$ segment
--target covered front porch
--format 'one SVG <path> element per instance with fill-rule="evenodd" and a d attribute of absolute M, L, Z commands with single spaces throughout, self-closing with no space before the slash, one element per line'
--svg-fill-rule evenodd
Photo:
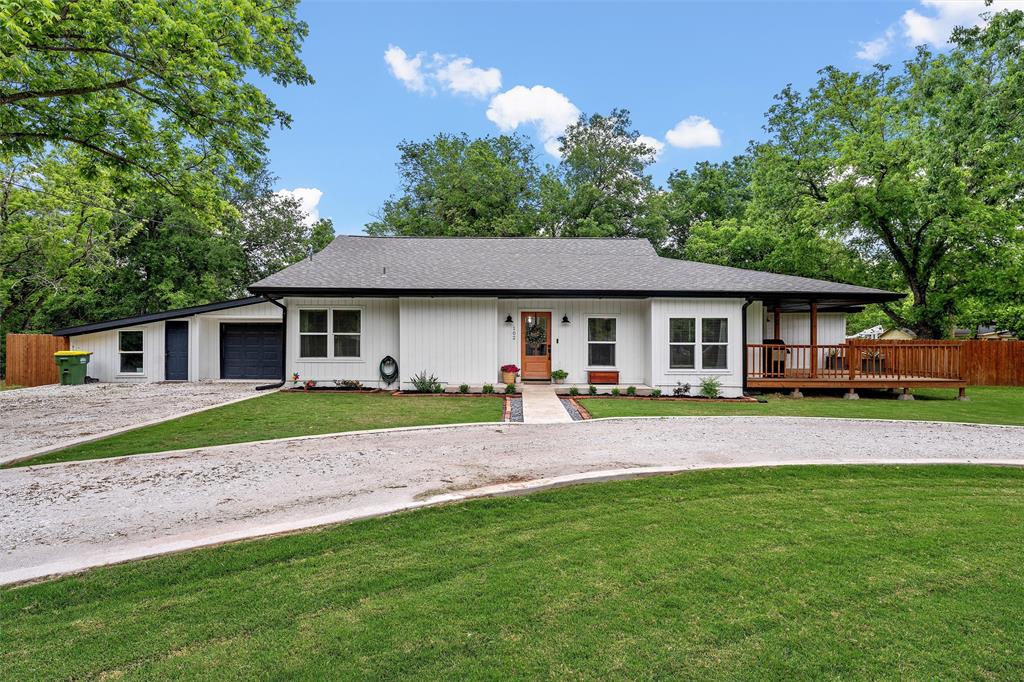
<path fill-rule="evenodd" d="M 789 389 L 798 397 L 802 389 L 842 389 L 847 391 L 847 397 L 856 398 L 858 389 L 902 389 L 906 397 L 910 398 L 910 389 L 920 387 L 959 388 L 962 397 L 967 386 L 961 366 L 961 350 L 959 344 L 939 341 L 873 341 L 848 339 L 841 343 L 818 343 L 820 303 L 815 301 L 804 302 L 789 301 L 766 305 L 772 324 L 770 332 L 767 323 L 763 343 L 746 343 L 744 353 L 744 376 L 746 389 Z M 809 343 L 787 343 L 783 336 L 781 321 L 785 312 L 807 313 Z M 841 303 L 833 301 L 824 311 L 840 310 Z M 853 312 L 850 307 L 842 312 Z"/>

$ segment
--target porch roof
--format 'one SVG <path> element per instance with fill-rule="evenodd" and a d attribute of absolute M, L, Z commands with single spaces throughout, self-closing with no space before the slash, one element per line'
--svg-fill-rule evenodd
<path fill-rule="evenodd" d="M 251 293 L 268 295 L 425 296 L 572 297 L 733 296 L 778 301 L 819 300 L 827 305 L 846 306 L 897 300 L 904 294 L 833 282 L 659 257 L 647 240 L 603 238 L 475 238 L 338 236 L 325 250 L 249 286 Z"/>

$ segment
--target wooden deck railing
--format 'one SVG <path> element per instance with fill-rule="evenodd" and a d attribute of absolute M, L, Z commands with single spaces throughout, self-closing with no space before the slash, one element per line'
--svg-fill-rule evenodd
<path fill-rule="evenodd" d="M 840 345 L 750 344 L 746 345 L 747 361 L 747 378 L 752 379 L 784 379 L 801 378 L 846 380 L 865 379 L 899 379 L 906 378 L 959 380 L 962 376 L 960 345 L 947 343 L 909 342 L 895 343 L 858 341 Z"/>

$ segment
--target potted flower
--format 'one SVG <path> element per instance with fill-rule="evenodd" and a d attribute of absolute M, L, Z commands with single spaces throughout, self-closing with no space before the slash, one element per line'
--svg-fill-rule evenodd
<path fill-rule="evenodd" d="M 515 364 L 507 364 L 500 367 L 502 383 L 509 384 L 514 384 L 516 380 L 516 376 L 520 370 Z"/>
<path fill-rule="evenodd" d="M 559 369 L 552 371 L 551 376 L 553 382 L 557 384 L 561 384 L 565 381 L 568 376 L 568 372 L 562 369 Z"/>

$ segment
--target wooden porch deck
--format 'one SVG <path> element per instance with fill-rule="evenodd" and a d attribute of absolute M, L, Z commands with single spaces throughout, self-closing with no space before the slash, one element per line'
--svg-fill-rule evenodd
<path fill-rule="evenodd" d="M 748 388 L 831 389 L 856 390 L 860 388 L 903 388 L 927 387 L 964 389 L 967 383 L 961 371 L 960 346 L 956 344 L 940 344 L 924 342 L 902 343 L 852 341 L 845 344 L 835 345 L 751 344 L 746 346 L 746 384 Z"/>

